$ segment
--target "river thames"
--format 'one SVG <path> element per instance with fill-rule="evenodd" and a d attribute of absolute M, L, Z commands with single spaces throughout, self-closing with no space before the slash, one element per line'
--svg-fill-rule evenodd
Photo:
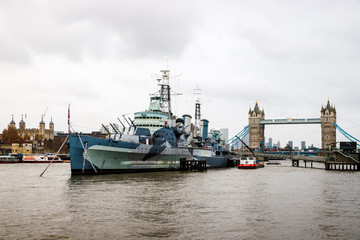
<path fill-rule="evenodd" d="M 249 170 L 240 170 L 236 168 L 221 169 L 198 173 L 186 173 L 174 172 L 81 176 L 71 176 L 69 163 L 52 164 L 43 176 L 39 176 L 48 164 L 0 164 L 0 178 L 1 184 L 0 199 L 1 203 L 0 218 L 0 239 L 360 239 L 360 172 L 349 172 L 327 171 L 321 169 L 299 168 L 291 167 L 291 162 L 282 162 L 281 166 L 267 166 L 263 169 Z"/>

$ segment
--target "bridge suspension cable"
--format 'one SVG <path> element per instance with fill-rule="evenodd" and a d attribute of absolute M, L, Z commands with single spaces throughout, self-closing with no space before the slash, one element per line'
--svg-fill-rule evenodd
<path fill-rule="evenodd" d="M 239 132 L 233 137 L 227 141 L 227 144 L 231 145 L 229 146 L 234 146 L 236 144 L 240 141 L 239 138 L 242 139 L 248 135 L 249 131 L 249 126 L 247 125 L 244 129 Z"/>
<path fill-rule="evenodd" d="M 352 142 L 357 142 L 357 144 L 360 148 L 360 143 L 359 145 L 360 140 L 359 140 L 348 133 L 339 126 L 336 124 L 334 124 L 334 125 L 339 132 L 343 134 L 346 138 Z"/>

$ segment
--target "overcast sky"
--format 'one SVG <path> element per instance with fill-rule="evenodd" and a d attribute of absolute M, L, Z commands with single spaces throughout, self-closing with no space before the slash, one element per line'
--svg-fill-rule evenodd
<path fill-rule="evenodd" d="M 265 112 L 266 118 L 319 118 L 321 106 L 326 104 L 328 100 L 337 107 L 337 124 L 355 137 L 360 138 L 359 120 L 360 114 L 360 1 L 311 0 L 307 1 L 259 1 L 223 0 L 219 1 L 121 0 L 71 0 L 54 1 L 50 0 L 0 0 L 0 53 L 1 107 L 0 128 L 6 128 L 13 114 L 17 125 L 25 112 L 27 128 L 37 128 L 42 114 L 46 113 L 44 120 L 48 124 L 52 116 L 56 131 L 67 131 L 67 107 L 71 103 L 71 121 L 75 130 L 86 132 L 98 130 L 102 123 L 117 122 L 116 118 L 124 114 L 148 109 L 149 94 L 157 90 L 155 75 L 162 69 L 169 67 L 173 76 L 182 75 L 172 79 L 173 90 L 183 93 L 173 101 L 174 112 L 180 116 L 186 113 L 194 115 L 193 89 L 198 85 L 202 90 L 202 116 L 210 121 L 209 127 L 228 128 L 231 136 L 243 129 L 248 123 L 249 106 L 253 109 L 256 101 Z M 274 142 L 281 141 L 282 146 L 290 139 L 299 147 L 301 139 L 320 147 L 320 125 L 266 126 L 265 137 L 272 137 Z M 337 133 L 338 142 L 346 139 Z"/>

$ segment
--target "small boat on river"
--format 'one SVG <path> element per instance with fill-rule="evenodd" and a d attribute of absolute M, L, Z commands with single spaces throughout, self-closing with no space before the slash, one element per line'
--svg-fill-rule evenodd
<path fill-rule="evenodd" d="M 238 169 L 252 169 L 263 168 L 264 166 L 264 164 L 263 163 L 259 163 L 257 159 L 254 157 L 241 157 L 240 159 L 240 163 L 238 165 Z"/>
<path fill-rule="evenodd" d="M 22 162 L 25 163 L 48 163 L 50 162 L 55 163 L 59 163 L 63 162 L 62 159 L 57 156 L 53 155 L 25 155 L 23 158 Z"/>
<path fill-rule="evenodd" d="M 7 164 L 10 163 L 17 163 L 18 161 L 18 159 L 16 157 L 8 155 L 3 155 L 1 156 L 0 157 L 0 164 L 7 163 Z"/>

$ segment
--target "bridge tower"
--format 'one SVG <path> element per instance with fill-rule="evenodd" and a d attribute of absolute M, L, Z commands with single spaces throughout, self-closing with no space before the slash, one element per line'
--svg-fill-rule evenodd
<path fill-rule="evenodd" d="M 264 110 L 260 111 L 257 101 L 254 108 L 254 110 L 249 109 L 248 117 L 249 119 L 249 145 L 251 149 L 263 151 L 264 143 L 264 124 L 260 124 L 261 120 L 265 119 L 265 115 Z"/>
<path fill-rule="evenodd" d="M 336 122 L 336 113 L 335 106 L 331 106 L 329 100 L 328 101 L 326 107 L 322 106 L 321 111 L 321 137 L 322 149 L 326 149 L 326 148 L 331 146 L 335 147 L 336 145 L 336 128 L 334 125 Z"/>

